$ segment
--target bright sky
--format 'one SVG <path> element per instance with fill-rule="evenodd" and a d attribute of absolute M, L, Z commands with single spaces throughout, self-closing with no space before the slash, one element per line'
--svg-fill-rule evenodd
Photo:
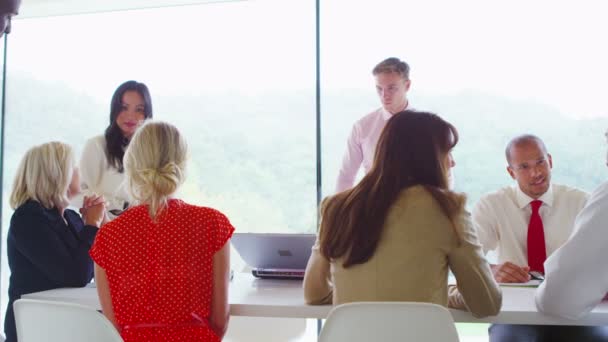
<path fill-rule="evenodd" d="M 561 110 L 581 117 L 608 116 L 608 110 L 603 102 L 605 82 L 608 78 L 608 50 L 605 43 L 608 24 L 604 19 L 607 5 L 602 0 L 561 1 L 425 0 L 375 0 L 371 1 L 329 0 L 323 2 L 321 10 L 323 89 L 356 88 L 374 90 L 370 70 L 379 61 L 389 56 L 397 56 L 409 62 L 412 68 L 413 92 L 441 94 L 473 89 L 518 99 L 529 99 L 554 106 Z M 10 69 L 31 74 L 42 80 L 65 80 L 105 102 L 117 85 L 127 78 L 143 80 L 158 94 L 199 94 L 204 91 L 215 91 L 253 94 L 257 91 L 284 91 L 314 88 L 315 7 L 313 0 L 258 0 L 251 1 L 84 15 L 15 20 L 9 43 Z"/>

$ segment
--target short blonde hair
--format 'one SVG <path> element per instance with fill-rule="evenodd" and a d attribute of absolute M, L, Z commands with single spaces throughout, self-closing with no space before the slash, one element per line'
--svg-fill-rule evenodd
<path fill-rule="evenodd" d="M 136 131 L 125 153 L 124 164 L 129 190 L 133 198 L 141 204 L 147 204 L 149 208 L 149 215 L 154 219 L 166 206 L 167 200 L 185 180 L 185 171 L 187 156 L 187 143 L 175 126 L 168 123 L 157 121 L 149 121 Z"/>
<path fill-rule="evenodd" d="M 73 150 L 71 146 L 61 142 L 49 142 L 29 149 L 22 159 L 16 173 L 9 202 L 11 207 L 15 209 L 29 200 L 33 200 L 37 201 L 46 208 L 65 208 L 69 204 L 69 200 L 67 196 L 68 189 L 72 178 L 75 166 L 75 158 Z"/>

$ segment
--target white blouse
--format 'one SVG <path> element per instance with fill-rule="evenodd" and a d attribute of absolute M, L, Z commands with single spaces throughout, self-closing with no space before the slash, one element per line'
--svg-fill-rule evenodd
<path fill-rule="evenodd" d="M 82 194 L 73 200 L 73 204 L 77 207 L 82 207 L 83 194 L 89 196 L 92 194 L 103 195 L 106 201 L 108 210 L 116 209 L 121 210 L 125 209 L 125 203 L 131 203 L 131 198 L 127 190 L 125 174 L 120 172 L 108 162 L 106 155 L 106 142 L 104 134 L 90 139 L 85 143 L 80 162 L 80 174 Z M 115 216 L 110 215 L 111 218 Z"/>

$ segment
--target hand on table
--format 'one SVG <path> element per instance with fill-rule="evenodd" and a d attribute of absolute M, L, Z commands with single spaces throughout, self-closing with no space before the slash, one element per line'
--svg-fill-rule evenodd
<path fill-rule="evenodd" d="M 525 266 L 521 267 L 510 262 L 506 262 L 498 265 L 491 265 L 491 267 L 495 280 L 500 283 L 521 283 L 528 282 L 531 278 L 528 272 L 530 270 L 529 266 Z"/>

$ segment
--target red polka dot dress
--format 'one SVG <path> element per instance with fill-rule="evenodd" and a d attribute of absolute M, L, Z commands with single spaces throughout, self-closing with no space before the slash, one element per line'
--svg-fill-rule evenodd
<path fill-rule="evenodd" d="M 124 342 L 139 341 L 220 341 L 207 324 L 211 306 L 213 267 L 213 255 L 222 248 L 232 235 L 234 228 L 223 214 L 214 209 L 190 205 L 178 200 L 173 199 L 168 202 L 168 206 L 154 222 L 149 217 L 147 206 L 133 207 L 100 229 L 90 252 L 92 258 L 107 274 L 115 316 Z"/>

